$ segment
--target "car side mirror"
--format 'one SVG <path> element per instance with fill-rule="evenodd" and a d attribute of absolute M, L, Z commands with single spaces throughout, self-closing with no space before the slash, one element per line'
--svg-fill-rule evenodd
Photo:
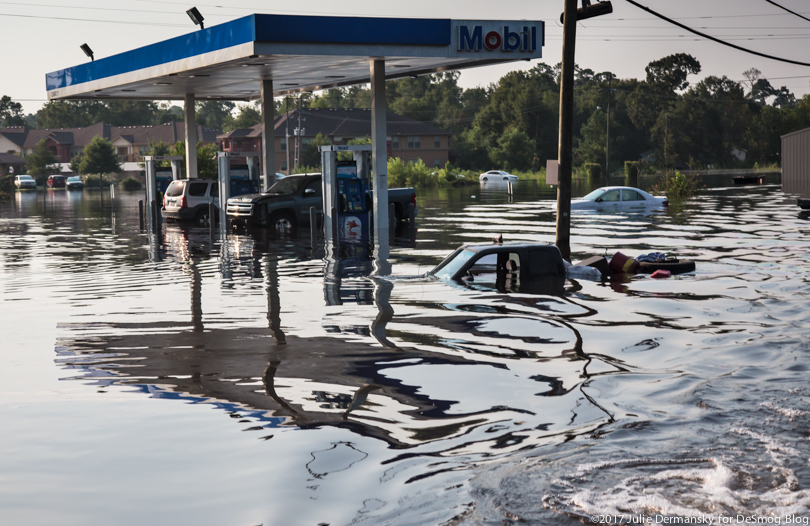
<path fill-rule="evenodd" d="M 604 200 L 600 197 L 596 199 L 595 198 L 595 202 L 601 202 Z"/>
<path fill-rule="evenodd" d="M 308 188 L 304 190 L 304 195 L 311 195 L 316 193 L 314 189 L 310 188 Z"/>

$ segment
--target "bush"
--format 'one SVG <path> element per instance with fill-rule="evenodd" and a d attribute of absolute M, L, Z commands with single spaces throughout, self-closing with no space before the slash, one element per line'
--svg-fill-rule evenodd
<path fill-rule="evenodd" d="M 86 188 L 93 189 L 98 189 L 101 184 L 109 183 L 109 178 L 103 178 L 100 183 L 99 174 L 91 174 L 84 177 L 84 184 Z"/>
<path fill-rule="evenodd" d="M 8 174 L 10 175 L 0 176 L 0 198 L 7 198 L 13 195 L 15 189 L 14 182 L 15 174 Z"/>
<path fill-rule="evenodd" d="M 140 190 L 143 185 L 139 180 L 132 177 L 128 177 L 123 179 L 120 184 L 123 190 L 128 191 L 133 191 Z"/>
<path fill-rule="evenodd" d="M 673 172 L 665 173 L 653 187 L 653 193 L 663 193 L 668 199 L 672 200 L 685 199 L 695 194 L 699 188 L 700 181 L 697 175 L 686 175 L 677 170 Z"/>
<path fill-rule="evenodd" d="M 586 174 L 589 180 L 593 181 L 594 180 L 598 180 L 601 176 L 602 172 L 600 164 L 596 163 L 585 163 L 583 167 Z"/>
<path fill-rule="evenodd" d="M 627 161 L 624 163 L 625 183 L 626 186 L 637 187 L 639 186 L 639 177 L 641 169 L 641 163 L 638 161 Z"/>

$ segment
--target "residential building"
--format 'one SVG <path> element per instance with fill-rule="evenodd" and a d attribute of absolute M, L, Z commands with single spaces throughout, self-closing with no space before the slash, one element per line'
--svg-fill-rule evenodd
<path fill-rule="evenodd" d="M 332 144 L 346 144 L 353 139 L 360 139 L 371 136 L 371 111 L 367 109 L 305 109 L 292 111 L 276 118 L 274 123 L 276 168 L 275 172 L 292 173 L 297 155 L 299 159 L 303 148 L 314 140 L 319 134 L 329 139 Z M 421 160 L 428 166 L 441 167 L 451 160 L 450 139 L 452 133 L 427 123 L 414 120 L 388 111 L 387 116 L 387 148 L 389 157 L 397 157 L 407 162 Z M 240 152 L 261 152 L 262 126 L 257 125 L 249 129 L 238 129 L 218 136 L 223 151 Z"/>
<path fill-rule="evenodd" d="M 123 171 L 130 175 L 140 174 L 143 170 L 139 163 L 152 144 L 162 142 L 171 145 L 185 140 L 184 123 L 173 121 L 162 125 L 146 126 L 114 126 L 103 122 L 82 128 L 44 129 L 33 129 L 26 126 L 5 128 L 0 128 L 0 152 L 24 156 L 30 154 L 40 141 L 45 140 L 47 147 L 55 154 L 62 166 L 62 171 L 69 172 L 69 163 L 96 135 L 111 141 L 121 159 Z M 201 142 L 215 144 L 217 131 L 198 125 L 197 135 Z"/>

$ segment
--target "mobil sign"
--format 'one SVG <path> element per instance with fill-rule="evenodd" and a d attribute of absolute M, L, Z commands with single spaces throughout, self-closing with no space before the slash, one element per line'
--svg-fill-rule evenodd
<path fill-rule="evenodd" d="M 491 53 L 501 55 L 505 58 L 509 55 L 524 55 L 514 58 L 540 57 L 544 38 L 544 25 L 542 21 L 482 21 L 455 21 L 455 38 L 456 50 L 459 54 L 472 53 Z"/>

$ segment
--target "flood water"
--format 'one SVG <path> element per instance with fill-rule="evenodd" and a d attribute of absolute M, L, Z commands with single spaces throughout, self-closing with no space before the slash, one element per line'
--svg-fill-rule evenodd
<path fill-rule="evenodd" d="M 391 251 L 392 279 L 373 279 L 362 253 L 345 253 L 341 261 L 326 265 L 322 247 L 311 248 L 309 232 L 279 237 L 260 233 L 228 233 L 168 224 L 158 237 L 139 229 L 138 194 L 119 195 L 114 203 L 92 191 L 20 193 L 0 206 L 0 276 L 3 342 L 0 375 L 0 525 L 119 525 L 458 525 L 640 523 L 682 516 L 698 523 L 808 524 L 810 513 L 810 292 L 810 223 L 778 185 L 709 187 L 685 204 L 645 213 L 584 213 L 572 215 L 572 258 L 663 251 L 696 261 L 696 272 L 658 281 L 642 275 L 621 283 L 568 280 L 561 295 L 507 293 L 417 279 L 457 246 L 502 235 L 506 241 L 554 242 L 553 199 L 533 182 L 519 182 L 511 200 L 504 187 L 439 190 L 420 194 L 416 232 L 399 232 Z"/>

